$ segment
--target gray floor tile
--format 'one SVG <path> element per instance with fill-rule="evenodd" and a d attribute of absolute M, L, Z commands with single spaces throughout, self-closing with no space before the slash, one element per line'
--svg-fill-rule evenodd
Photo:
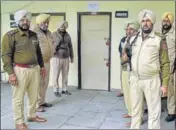
<path fill-rule="evenodd" d="M 68 116 L 73 116 L 81 107 L 76 105 L 72 105 L 66 104 L 68 105 L 62 105 L 64 106 L 60 105 L 54 106 L 51 108 L 47 109 L 47 113 L 52 114 L 56 114 Z M 68 107 L 65 107 L 66 106 Z"/>
<path fill-rule="evenodd" d="M 124 126 L 126 125 L 122 122 L 115 122 L 105 121 L 99 129 L 130 129 Z"/>
<path fill-rule="evenodd" d="M 111 103 L 117 103 L 118 100 L 120 100 L 116 97 L 111 97 L 100 95 L 98 95 L 92 99 L 92 101 L 97 102 Z"/>
<path fill-rule="evenodd" d="M 86 111 L 95 112 L 99 112 L 104 113 L 112 111 L 111 110 L 116 104 L 105 103 L 101 102 L 89 102 L 89 103 L 85 105 L 82 109 L 82 111 L 88 112 Z"/>
<path fill-rule="evenodd" d="M 79 116 L 75 115 L 74 117 L 70 118 L 66 124 L 77 125 L 88 127 L 90 127 L 99 128 L 99 127 L 103 122 L 106 116 L 107 115 L 96 113 L 95 112 L 95 116 L 91 115 L 93 116 L 84 115 L 84 116 L 77 115 Z"/>
<path fill-rule="evenodd" d="M 46 123 L 28 123 L 28 127 L 31 129 L 54 129 L 58 128 L 62 125 L 67 121 L 69 117 L 65 116 L 57 115 L 43 114 L 45 116 L 41 116 L 44 117 L 48 120 L 47 121 Z"/>
<path fill-rule="evenodd" d="M 85 126 L 73 125 L 69 125 L 67 124 L 62 126 L 58 129 L 95 129 L 97 128 L 84 127 Z"/>

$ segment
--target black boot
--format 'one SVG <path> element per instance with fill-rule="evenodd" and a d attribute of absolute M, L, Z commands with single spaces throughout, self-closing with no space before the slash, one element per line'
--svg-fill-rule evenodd
<path fill-rule="evenodd" d="M 62 94 L 69 95 L 71 95 L 71 93 L 66 90 L 67 91 L 62 91 Z"/>
<path fill-rule="evenodd" d="M 46 107 L 52 107 L 52 104 L 48 103 L 45 103 L 39 106 Z"/>
<path fill-rule="evenodd" d="M 145 115 L 147 112 L 148 114 L 148 109 L 147 108 L 145 109 L 144 110 Z"/>
<path fill-rule="evenodd" d="M 176 118 L 176 114 L 171 114 L 173 115 L 169 114 L 166 118 L 165 121 L 168 122 L 174 121 Z"/>
<path fill-rule="evenodd" d="M 55 96 L 57 97 L 61 97 L 61 94 L 58 92 L 54 92 Z"/>

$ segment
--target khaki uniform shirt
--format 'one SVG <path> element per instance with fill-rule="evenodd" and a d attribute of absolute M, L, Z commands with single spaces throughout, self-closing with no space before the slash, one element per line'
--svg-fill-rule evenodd
<path fill-rule="evenodd" d="M 140 32 L 138 37 L 136 41 L 132 46 L 132 56 L 131 60 L 132 66 L 132 73 L 140 78 L 144 79 L 151 78 L 157 76 L 162 75 L 162 82 L 163 86 L 168 86 L 169 76 L 169 72 L 170 68 L 168 52 L 166 41 L 166 40 L 161 37 L 157 36 L 154 32 L 151 32 L 143 41 L 142 37 L 142 33 Z"/>
<path fill-rule="evenodd" d="M 3 36 L 2 43 L 2 55 L 3 67 L 4 69 L 9 75 L 14 73 L 13 68 L 13 64 L 20 64 L 35 65 L 39 64 L 41 66 L 39 67 L 44 67 L 43 59 L 42 56 L 41 51 L 36 33 L 35 33 L 32 31 L 25 32 L 21 31 L 19 28 L 8 32 Z"/>

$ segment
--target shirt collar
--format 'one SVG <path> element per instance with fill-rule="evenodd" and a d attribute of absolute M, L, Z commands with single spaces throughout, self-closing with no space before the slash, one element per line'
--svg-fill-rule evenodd
<path fill-rule="evenodd" d="M 153 30 L 152 30 L 150 34 L 147 36 L 153 38 L 155 37 L 155 34 Z M 140 37 L 142 37 L 142 29 L 139 34 Z"/>
<path fill-rule="evenodd" d="M 29 31 L 22 31 L 19 27 L 18 29 L 21 36 L 25 36 L 24 35 L 29 37 Z"/>

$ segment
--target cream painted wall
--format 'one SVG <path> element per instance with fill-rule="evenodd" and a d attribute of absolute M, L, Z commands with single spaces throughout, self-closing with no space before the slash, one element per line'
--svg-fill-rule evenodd
<path fill-rule="evenodd" d="M 160 28 L 161 19 L 161 15 L 166 11 L 171 11 L 173 14 L 175 11 L 175 2 L 173 1 L 99 1 L 99 12 L 112 12 L 112 51 L 111 56 L 112 54 L 111 77 L 111 87 L 114 88 L 120 88 L 120 67 L 119 60 L 118 45 L 120 40 L 124 35 L 124 25 L 127 20 L 133 19 L 133 20 L 137 19 L 138 13 L 143 9 L 149 9 L 155 12 L 157 16 L 157 21 L 155 26 L 155 30 Z M 34 1 L 2 1 L 1 8 L 1 14 L 2 12 L 1 19 L 2 20 L 1 27 L 1 33 L 2 35 L 6 32 L 10 30 L 9 23 L 9 13 L 7 12 L 11 12 L 22 8 L 23 7 L 29 11 L 33 13 L 44 12 L 48 12 L 48 10 L 52 11 L 53 12 L 66 12 L 66 18 L 69 23 L 68 33 L 69 31 L 70 35 L 71 35 L 75 54 L 75 63 L 70 66 L 69 83 L 71 85 L 76 85 L 77 87 L 77 74 L 78 76 L 77 67 L 77 16 L 77 12 L 88 12 L 88 5 L 89 1 Z M 124 19 L 115 18 L 115 11 L 119 11 L 121 10 L 125 10 L 129 11 L 129 18 L 122 18 Z M 27 5 L 29 6 L 24 6 Z"/>

